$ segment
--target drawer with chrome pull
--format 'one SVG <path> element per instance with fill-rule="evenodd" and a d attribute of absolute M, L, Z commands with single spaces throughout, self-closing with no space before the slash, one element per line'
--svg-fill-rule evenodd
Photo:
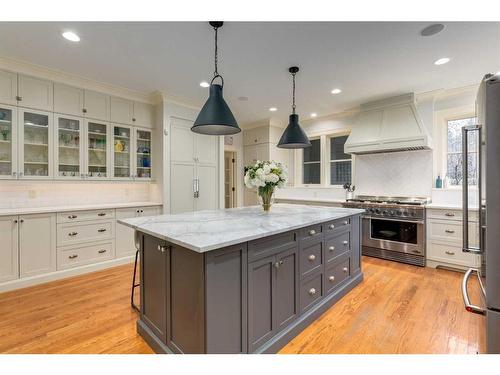
<path fill-rule="evenodd" d="M 95 220 L 113 219 L 115 216 L 115 210 L 111 209 L 106 209 L 102 210 L 79 211 L 67 212 L 59 212 L 57 215 L 57 223 L 68 223 Z"/>
<path fill-rule="evenodd" d="M 432 241 L 438 241 L 451 242 L 458 245 L 462 246 L 462 224 L 458 222 L 443 220 L 437 220 L 433 219 L 428 221 L 428 238 Z M 477 246 L 479 239 L 479 231 L 478 226 L 472 223 L 469 227 L 469 240 L 471 245 Z"/>
<path fill-rule="evenodd" d="M 57 252 L 57 269 L 59 270 L 71 268 L 88 264 L 96 263 L 105 260 L 112 259 L 114 255 L 113 242 L 109 241 L 110 242 L 104 242 L 88 244 L 75 245 L 63 248 L 59 248 Z"/>
<path fill-rule="evenodd" d="M 304 228 L 299 231 L 299 235 L 301 240 L 320 239 L 322 238 L 322 226 L 323 225 L 319 224 L 318 225 L 314 225 Z"/>
<path fill-rule="evenodd" d="M 327 263 L 332 261 L 340 255 L 350 250 L 350 232 L 341 232 L 334 236 L 326 239 L 325 244 L 325 262 Z"/>
<path fill-rule="evenodd" d="M 340 219 L 324 224 L 323 227 L 324 232 L 326 237 L 330 236 L 335 235 L 340 232 L 347 231 L 345 230 L 350 230 L 350 221 L 349 217 L 344 219 Z"/>
<path fill-rule="evenodd" d="M 347 258 L 334 263 L 326 269 L 325 274 L 325 294 L 327 294 L 334 290 L 340 283 L 349 277 L 350 273 L 350 259 L 348 256 Z"/>
<path fill-rule="evenodd" d="M 311 274 L 322 269 L 322 254 L 323 242 L 316 242 L 308 245 L 302 244 L 300 248 L 300 261 L 299 265 L 300 269 L 300 274 L 301 278 Z"/>
<path fill-rule="evenodd" d="M 300 287 L 299 299 L 301 312 L 305 311 L 313 305 L 320 300 L 323 294 L 323 275 L 321 272 L 320 274 L 314 275 L 302 281 Z"/>
<path fill-rule="evenodd" d="M 57 246 L 64 246 L 72 244 L 93 241 L 97 241 L 111 239 L 114 237 L 114 221 L 100 221 L 98 222 L 87 222 L 75 224 L 58 224 L 57 229 Z"/>
<path fill-rule="evenodd" d="M 442 262 L 450 264 L 454 264 L 466 267 L 477 267 L 477 258 L 478 256 L 472 253 L 463 252 L 461 246 L 449 244 L 431 242 L 427 248 L 427 259 L 437 262 Z"/>

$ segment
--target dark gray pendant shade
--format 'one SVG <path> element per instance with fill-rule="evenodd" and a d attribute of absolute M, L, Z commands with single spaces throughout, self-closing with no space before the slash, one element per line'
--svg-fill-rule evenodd
<path fill-rule="evenodd" d="M 209 97 L 192 126 L 191 130 L 196 133 L 210 135 L 229 135 L 238 133 L 241 131 L 229 107 L 223 97 L 223 88 L 220 84 L 210 84 L 210 90 Z"/>
<path fill-rule="evenodd" d="M 288 149 L 304 148 L 312 146 L 307 136 L 299 124 L 299 116 L 296 114 L 291 114 L 289 117 L 289 123 L 287 127 L 281 137 L 278 143 L 277 147 Z"/>

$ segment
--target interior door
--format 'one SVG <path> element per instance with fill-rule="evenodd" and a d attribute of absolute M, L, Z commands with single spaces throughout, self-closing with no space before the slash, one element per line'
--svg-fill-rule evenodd
<path fill-rule="evenodd" d="M 194 193 L 195 166 L 192 164 L 173 163 L 171 167 L 171 198 L 170 205 L 172 214 L 194 211 L 195 208 Z"/>
<path fill-rule="evenodd" d="M 17 177 L 17 111 L 15 107 L 0 105 L 0 179 L 5 178 L 9 179 Z"/>
<path fill-rule="evenodd" d="M 83 122 L 81 118 L 63 115 L 56 115 L 55 119 L 56 127 L 56 137 L 57 149 L 55 155 L 56 175 L 58 178 L 71 179 L 80 179 L 81 177 L 83 162 L 82 144 L 83 140 Z"/>

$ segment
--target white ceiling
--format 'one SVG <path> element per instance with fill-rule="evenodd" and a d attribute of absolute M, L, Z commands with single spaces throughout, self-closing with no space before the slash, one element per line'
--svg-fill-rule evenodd
<path fill-rule="evenodd" d="M 477 83 L 485 73 L 500 71 L 500 23 L 470 22 L 445 23 L 446 27 L 442 33 L 429 37 L 421 37 L 420 32 L 429 22 L 392 23 L 388 22 L 266 22 L 227 22 L 219 33 L 219 70 L 225 80 L 225 96 L 240 125 L 270 116 L 269 107 L 279 107 L 274 115 L 285 121 L 290 111 L 291 99 L 291 82 L 287 67 L 297 65 L 301 68 L 297 76 L 297 100 L 298 112 L 305 120 L 312 111 L 321 116 L 341 111 L 367 101 L 408 92 L 424 92 L 444 88 L 454 88 Z M 198 85 L 201 80 L 210 80 L 213 70 L 213 31 L 206 22 L 158 22 L 54 23 L 14 23 L 2 22 L 0 26 L 0 55 L 26 61 L 93 79 L 145 92 L 160 90 L 202 104 L 208 91 Z M 71 43 L 61 38 L 61 31 L 69 29 L 77 32 L 81 38 L 81 43 Z M 441 57 L 451 57 L 451 63 L 436 67 L 432 62 Z M 343 89 L 341 94 L 333 95 L 329 92 L 336 87 Z M 250 99 L 245 102 L 238 100 L 241 95 Z"/>

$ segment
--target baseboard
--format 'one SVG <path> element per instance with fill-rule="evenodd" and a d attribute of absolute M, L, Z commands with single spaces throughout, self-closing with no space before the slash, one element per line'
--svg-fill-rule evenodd
<path fill-rule="evenodd" d="M 136 324 L 137 332 L 146 342 L 153 350 L 157 354 L 174 354 L 165 344 L 161 342 L 145 323 L 139 319 L 138 319 Z"/>
<path fill-rule="evenodd" d="M 13 280 L 0 284 L 0 292 L 4 292 L 36 285 L 69 277 L 76 276 L 108 268 L 133 262 L 134 260 L 134 255 L 97 263 L 63 270 L 56 271 L 46 274 L 39 275 Z"/>

